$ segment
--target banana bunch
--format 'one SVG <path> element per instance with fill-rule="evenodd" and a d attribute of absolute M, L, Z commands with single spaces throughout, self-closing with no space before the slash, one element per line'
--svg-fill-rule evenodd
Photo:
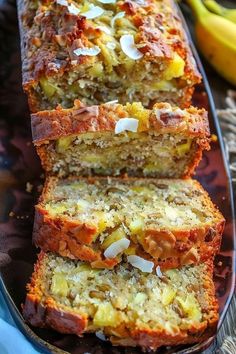
<path fill-rule="evenodd" d="M 212 13 L 206 8 L 201 0 L 187 0 L 187 2 L 194 12 L 196 19 L 196 24 L 195 31 L 197 43 L 199 49 L 203 55 L 219 74 L 235 86 L 236 84 L 236 21 L 235 10 L 226 9 L 216 4 L 220 7 L 215 8 L 214 12 L 218 12 L 220 14 Z M 212 5 L 215 1 L 211 0 L 205 0 L 207 7 L 211 6 L 211 11 L 213 10 Z"/>

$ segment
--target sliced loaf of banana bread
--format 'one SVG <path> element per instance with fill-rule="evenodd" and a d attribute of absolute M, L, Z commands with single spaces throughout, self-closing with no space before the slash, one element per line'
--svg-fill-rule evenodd
<path fill-rule="evenodd" d="M 93 270 L 88 263 L 69 260 L 50 253 L 46 254 L 41 253 L 30 283 L 23 311 L 25 319 L 34 326 L 45 327 L 50 327 L 60 332 L 80 335 L 86 332 L 96 332 L 99 337 L 106 336 L 114 345 L 135 346 L 140 346 L 144 349 L 155 349 L 163 345 L 173 345 L 200 342 L 213 335 L 216 329 L 218 318 L 218 307 L 212 277 L 212 260 L 196 266 L 186 266 L 179 269 L 148 273 L 140 270 L 127 263 L 120 264 L 112 270 Z"/>
<path fill-rule="evenodd" d="M 126 173 L 131 176 L 140 177 L 144 176 L 155 177 L 185 177 L 191 175 L 201 159 L 202 151 L 209 148 L 209 131 L 207 113 L 204 109 L 199 109 L 192 107 L 182 110 L 167 103 L 155 104 L 152 110 L 145 109 L 141 103 L 128 103 L 124 106 L 115 102 L 89 107 L 84 106 L 79 100 L 72 109 L 64 109 L 60 108 L 50 111 L 43 111 L 32 115 L 32 127 L 33 139 L 44 168 L 48 172 L 59 176 L 76 175 L 118 175 Z"/>
<path fill-rule="evenodd" d="M 185 264 L 196 263 L 207 259 L 219 250 L 224 223 L 224 218 L 211 201 L 209 197 L 197 181 L 189 179 L 179 180 L 164 179 L 160 180 L 152 179 L 128 179 L 103 177 L 95 178 L 79 178 L 58 179 L 54 177 L 49 177 L 45 185 L 44 190 L 36 209 L 33 237 L 35 244 L 45 251 L 52 251 L 68 257 L 91 262 L 92 267 L 104 267 L 111 268 L 129 255 L 133 255 L 144 258 L 154 264 L 166 268 L 173 268 Z"/>

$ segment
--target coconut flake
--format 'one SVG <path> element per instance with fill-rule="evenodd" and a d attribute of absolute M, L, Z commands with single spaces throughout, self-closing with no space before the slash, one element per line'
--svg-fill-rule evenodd
<path fill-rule="evenodd" d="M 89 10 L 87 12 L 81 13 L 81 15 L 86 17 L 88 19 L 92 19 L 96 18 L 100 16 L 104 13 L 104 11 L 101 7 L 97 6 L 95 6 L 91 4 Z"/>
<path fill-rule="evenodd" d="M 69 13 L 76 15 L 78 15 L 80 13 L 80 9 L 77 7 L 72 3 L 73 4 L 68 5 L 68 9 Z"/>
<path fill-rule="evenodd" d="M 104 255 L 107 258 L 114 258 L 120 253 L 121 253 L 128 248 L 130 244 L 130 240 L 127 239 L 127 238 L 123 238 L 113 243 L 105 250 Z"/>
<path fill-rule="evenodd" d="M 156 269 L 156 273 L 159 278 L 163 278 L 163 274 L 162 274 L 160 266 L 157 266 Z"/>
<path fill-rule="evenodd" d="M 113 42 L 108 42 L 106 45 L 108 49 L 114 50 L 116 48 L 116 44 Z"/>
<path fill-rule="evenodd" d="M 111 22 L 111 26 L 114 27 L 115 23 L 116 20 L 124 17 L 125 16 L 125 12 L 121 12 L 117 13 L 112 19 Z"/>
<path fill-rule="evenodd" d="M 96 0 L 104 4 L 112 4 L 116 3 L 116 0 Z"/>
<path fill-rule="evenodd" d="M 133 35 L 125 34 L 127 35 L 123 35 L 120 39 L 120 43 L 122 51 L 130 58 L 134 60 L 135 60 L 139 59 L 143 57 L 143 53 L 140 52 L 135 46 L 134 39 Z"/>
<path fill-rule="evenodd" d="M 96 337 L 103 341 L 106 341 L 106 338 L 103 332 L 102 331 L 99 331 L 95 332 Z"/>
<path fill-rule="evenodd" d="M 154 263 L 150 261 L 148 261 L 138 256 L 134 255 L 131 255 L 127 257 L 128 262 L 134 267 L 138 268 L 139 269 L 143 272 L 147 273 L 151 273 L 153 269 L 154 265 Z"/>
<path fill-rule="evenodd" d="M 111 34 L 111 31 L 108 27 L 104 26 L 98 26 L 95 28 L 99 29 L 105 33 L 109 35 Z"/>
<path fill-rule="evenodd" d="M 134 118 L 122 118 L 118 121 L 117 122 L 115 128 L 115 134 L 118 134 L 124 131 L 126 131 L 137 132 L 138 128 L 139 120 Z"/>
<path fill-rule="evenodd" d="M 95 56 L 100 53 L 101 50 L 100 49 L 98 46 L 93 46 L 95 47 L 87 48 L 88 47 L 80 48 L 76 49 L 73 51 L 75 55 L 80 56 L 80 55 Z"/>
<path fill-rule="evenodd" d="M 114 104 L 118 103 L 118 100 L 111 100 L 113 101 L 108 101 L 103 104 Z"/>
<path fill-rule="evenodd" d="M 62 6 L 66 6 L 67 8 L 68 4 L 67 0 L 56 0 L 57 4 L 61 5 Z"/>

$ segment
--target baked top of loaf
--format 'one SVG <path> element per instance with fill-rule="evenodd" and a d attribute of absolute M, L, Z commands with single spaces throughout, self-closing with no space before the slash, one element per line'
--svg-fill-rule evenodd
<path fill-rule="evenodd" d="M 73 175 L 118 175 L 126 173 L 131 176 L 170 177 L 180 177 L 192 175 L 201 158 L 203 150 L 209 149 L 209 128 L 207 118 L 207 112 L 203 109 L 199 109 L 192 107 L 183 110 L 167 103 L 161 103 L 155 104 L 152 110 L 146 109 L 139 102 L 128 103 L 124 106 L 114 102 L 86 107 L 79 101 L 75 101 L 75 106 L 71 109 L 65 109 L 59 108 L 55 110 L 39 112 L 32 115 L 32 127 L 33 139 L 44 168 L 47 172 L 62 176 Z"/>
<path fill-rule="evenodd" d="M 214 285 L 212 279 L 212 261 L 195 266 L 186 266 L 180 269 L 164 271 L 158 275 L 154 273 L 145 273 L 127 263 L 120 264 L 113 270 L 94 270 L 86 263 L 64 259 L 51 253 L 41 254 L 28 288 L 28 292 L 23 311 L 25 319 L 33 325 L 43 327 L 52 327 L 60 332 L 80 335 L 85 332 L 96 332 L 100 337 L 105 335 L 113 344 L 120 345 L 140 346 L 144 349 L 155 349 L 160 346 L 200 342 L 213 334 L 217 324 L 218 316 L 217 312 L 218 308 L 214 292 Z"/>
<path fill-rule="evenodd" d="M 132 1 L 91 1 L 81 0 L 75 1 L 65 0 L 32 2 L 28 0 L 19 0 L 18 5 L 22 44 L 23 80 L 24 87 L 29 96 L 30 105 L 33 112 L 48 108 L 55 108 L 59 102 L 66 107 L 72 106 L 74 98 L 78 97 L 85 102 L 89 104 L 99 103 L 118 98 L 123 102 L 139 100 L 146 106 L 152 101 L 165 97 L 171 101 L 187 106 L 191 100 L 192 86 L 201 80 L 187 42 L 186 36 L 172 0 L 146 0 L 139 3 Z"/>
<path fill-rule="evenodd" d="M 60 180 L 52 177 L 47 180 L 39 203 L 36 207 L 36 211 L 33 240 L 43 249 L 58 252 L 65 256 L 90 261 L 94 267 L 106 267 L 111 268 L 129 255 L 137 255 L 165 267 L 174 267 L 182 264 L 195 263 L 218 251 L 224 224 L 224 218 L 211 201 L 209 197 L 197 181 L 189 179 L 184 180 L 158 179 L 86 178 Z"/>

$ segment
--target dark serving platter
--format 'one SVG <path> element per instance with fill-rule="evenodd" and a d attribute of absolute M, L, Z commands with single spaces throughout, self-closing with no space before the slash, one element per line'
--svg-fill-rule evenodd
<path fill-rule="evenodd" d="M 30 120 L 26 101 L 21 88 L 19 40 L 16 11 L 14 0 L 4 1 L 0 0 L 0 78 L 1 82 L 0 91 L 0 232 L 0 288 L 9 307 L 11 313 L 18 327 L 41 353 L 68 353 L 78 354 L 91 353 L 95 354 L 141 353 L 139 349 L 114 347 L 107 343 L 101 341 L 93 335 L 85 335 L 82 339 L 72 335 L 63 335 L 47 329 L 30 328 L 25 322 L 21 314 L 21 305 L 25 297 L 25 288 L 33 269 L 37 251 L 32 245 L 31 236 L 34 211 L 34 206 L 43 183 L 43 177 L 38 158 L 31 142 Z M 235 280 L 235 223 L 233 199 L 233 192 L 221 134 L 210 89 L 198 55 L 190 37 L 187 26 L 183 20 L 196 61 L 204 79 L 202 84 L 197 87 L 193 100 L 195 105 L 208 109 L 211 129 L 212 134 L 217 134 L 218 140 L 212 144 L 212 149 L 205 154 L 195 176 L 209 193 L 213 200 L 219 207 L 226 219 L 226 224 L 220 254 L 216 257 L 214 277 L 217 297 L 219 302 L 220 314 L 219 329 L 221 325 L 229 305 L 234 290 Z M 190 346 L 180 346 L 175 348 L 163 347 L 157 352 L 168 354 L 173 353 L 184 354 L 201 352 L 210 345 L 213 339 L 212 338 L 203 343 Z"/>

